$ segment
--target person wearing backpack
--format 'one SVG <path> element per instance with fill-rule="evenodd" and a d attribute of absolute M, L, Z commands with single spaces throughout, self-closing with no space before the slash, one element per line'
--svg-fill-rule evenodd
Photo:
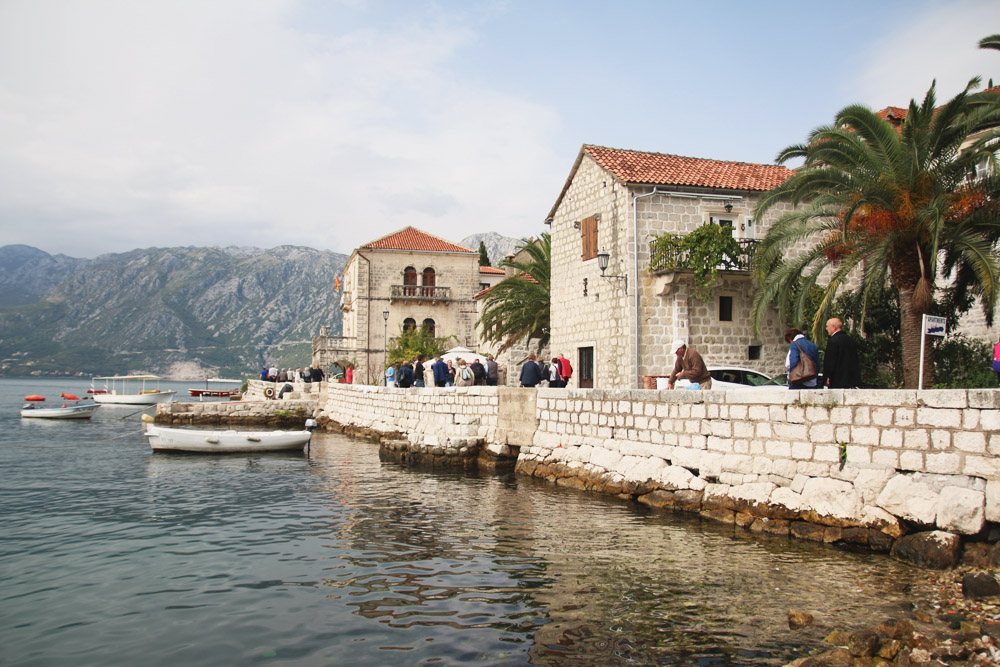
<path fill-rule="evenodd" d="M 464 359 L 459 359 L 456 373 L 455 386 L 472 386 L 474 382 L 474 375 Z"/>
<path fill-rule="evenodd" d="M 408 388 L 412 386 L 414 378 L 414 372 L 409 360 L 406 360 L 400 365 L 397 377 L 397 386 L 401 388 Z"/>

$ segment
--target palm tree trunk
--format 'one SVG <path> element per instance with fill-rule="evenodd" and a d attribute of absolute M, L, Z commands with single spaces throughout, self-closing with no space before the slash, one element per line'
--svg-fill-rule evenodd
<path fill-rule="evenodd" d="M 904 388 L 914 389 L 918 387 L 922 328 L 922 313 L 916 312 L 913 306 L 913 297 L 914 289 L 899 289 L 899 307 L 900 305 L 902 357 L 904 376 Z M 925 350 L 924 373 L 924 388 L 932 387 L 935 381 L 929 345 Z"/>

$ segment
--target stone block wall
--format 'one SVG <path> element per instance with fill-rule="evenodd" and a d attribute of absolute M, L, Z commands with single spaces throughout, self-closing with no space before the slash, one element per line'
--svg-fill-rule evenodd
<path fill-rule="evenodd" d="M 319 414 L 320 423 L 330 420 L 352 432 L 392 440 L 407 440 L 411 449 L 432 458 L 453 456 L 461 458 L 477 452 L 480 445 L 486 445 L 493 454 L 506 454 L 507 431 L 520 433 L 520 429 L 498 429 L 501 401 L 524 401 L 521 390 L 497 387 L 401 388 L 364 385 L 331 385 L 328 391 L 328 397 Z"/>
<path fill-rule="evenodd" d="M 518 470 L 571 486 L 634 495 L 651 504 L 672 505 L 704 513 L 716 519 L 753 526 L 771 533 L 813 535 L 820 526 L 819 539 L 838 541 L 847 529 L 853 541 L 879 548 L 911 530 L 935 528 L 965 535 L 979 534 L 986 522 L 1000 520 L 1000 390 L 899 391 L 895 390 L 829 390 L 794 392 L 778 389 L 723 391 L 579 391 L 539 390 L 537 398 L 539 425 L 532 446 L 520 451 Z"/>

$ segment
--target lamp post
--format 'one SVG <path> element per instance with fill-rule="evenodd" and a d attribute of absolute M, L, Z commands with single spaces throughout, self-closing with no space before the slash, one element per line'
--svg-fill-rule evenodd
<path fill-rule="evenodd" d="M 383 381 L 387 383 L 385 372 L 387 365 L 387 349 L 388 345 L 387 336 L 387 323 L 389 316 L 389 312 L 387 308 L 382 314 L 384 321 L 384 330 L 383 343 L 384 347 L 383 358 L 383 369 L 382 371 Z"/>
<path fill-rule="evenodd" d="M 627 296 L 627 275 L 605 275 L 605 272 L 609 264 L 610 257 L 610 253 L 603 249 L 597 253 L 598 265 L 601 271 L 601 276 L 608 279 L 620 279 L 625 281 L 625 293 Z"/>

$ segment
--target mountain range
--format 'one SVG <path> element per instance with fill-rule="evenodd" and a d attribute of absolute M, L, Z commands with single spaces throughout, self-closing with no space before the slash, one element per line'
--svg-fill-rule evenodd
<path fill-rule="evenodd" d="M 53 254 L 25 245 L 0 246 L 0 375 L 95 375 L 149 372 L 177 379 L 254 374 L 266 362 L 285 367 L 304 367 L 310 360 L 312 338 L 326 325 L 334 336 L 341 332 L 340 294 L 334 290 L 335 276 L 342 274 L 348 255 L 298 246 L 282 246 L 265 250 L 245 247 L 185 247 L 140 249 L 85 259 Z M 476 250 L 482 240 L 494 266 L 519 243 L 515 240 L 489 233 L 469 236 L 461 244 Z"/>

